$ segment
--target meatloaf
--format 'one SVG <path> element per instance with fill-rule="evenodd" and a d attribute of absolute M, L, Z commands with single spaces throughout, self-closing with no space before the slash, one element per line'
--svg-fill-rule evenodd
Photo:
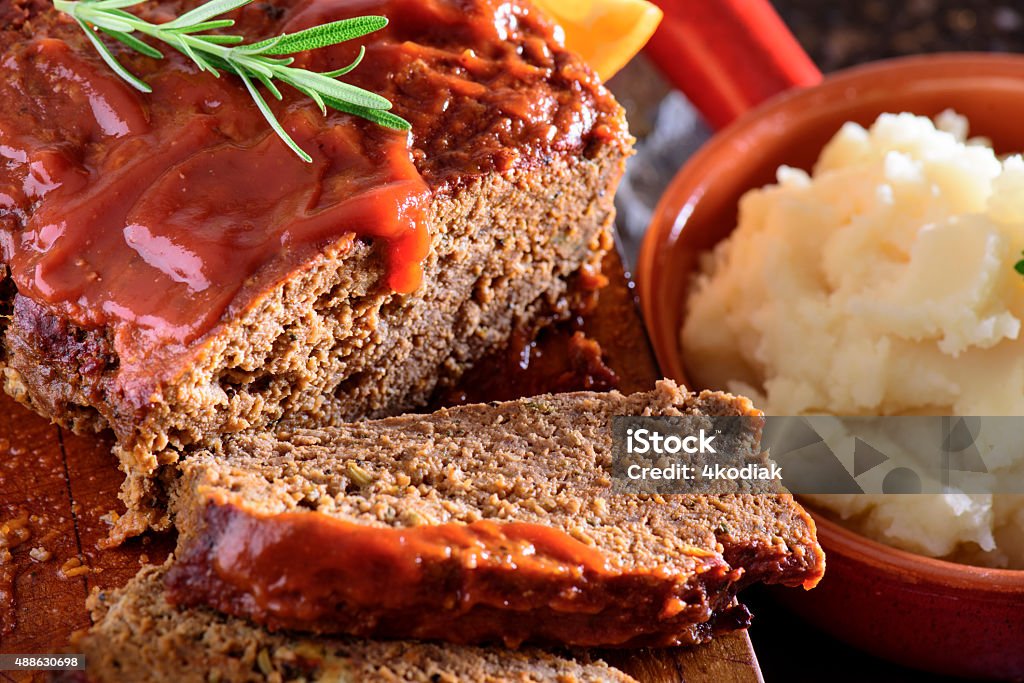
<path fill-rule="evenodd" d="M 68 672 L 58 680 L 94 683 L 162 683 L 169 680 L 184 683 L 240 683 L 310 681 L 328 683 L 390 682 L 455 683 L 459 681 L 574 683 L 626 683 L 630 677 L 600 661 L 585 655 L 554 654 L 539 650 L 510 651 L 399 641 L 375 642 L 345 638 L 331 639 L 269 633 L 238 618 L 226 617 L 206 609 L 178 610 L 163 598 L 164 567 L 146 567 L 122 590 L 94 593 L 89 602 L 97 624 L 71 647 L 86 657 L 86 672 Z"/>
<path fill-rule="evenodd" d="M 220 449 L 190 455 L 180 463 L 171 496 L 179 538 L 175 564 L 167 574 L 168 599 L 183 606 L 208 606 L 270 627 L 371 637 L 441 640 L 463 644 L 535 642 L 577 646 L 666 646 L 704 642 L 716 631 L 746 626 L 748 613 L 733 600 L 738 589 L 755 581 L 811 588 L 823 573 L 823 554 L 816 541 L 813 521 L 789 495 L 627 495 L 612 493 L 611 419 L 616 415 L 759 416 L 748 400 L 710 391 L 695 395 L 665 380 L 652 392 L 632 394 L 583 392 L 445 409 L 433 414 L 401 416 L 322 429 L 235 435 L 224 440 Z"/>
<path fill-rule="evenodd" d="M 154 500 L 153 472 L 189 448 L 212 444 L 222 435 L 293 419 L 318 425 L 401 412 L 424 404 L 436 389 L 451 384 L 475 359 L 504 344 L 513 330 L 565 312 L 565 298 L 577 278 L 588 279 L 609 245 L 612 198 L 632 146 L 621 109 L 587 66 L 562 47 L 554 26 L 525 0 L 267 0 L 234 12 L 235 32 L 254 40 L 360 14 L 384 14 L 389 27 L 364 39 L 367 57 L 344 80 L 385 96 L 413 128 L 406 134 L 334 111 L 324 117 L 312 101 L 293 91 L 270 105 L 291 135 L 314 159 L 305 164 L 271 132 L 238 78 L 214 78 L 171 49 L 161 61 L 138 55 L 111 40 L 110 48 L 126 66 L 153 87 L 152 95 L 135 92 L 105 66 L 78 28 L 41 2 L 0 2 L 11 23 L 0 32 L 0 316 L 0 366 L 6 391 L 36 411 L 79 432 L 112 428 L 127 480 L 122 495 L 130 510 L 119 525 L 119 536 L 168 523 Z M 359 45 L 349 43 L 298 55 L 295 66 L 327 72 L 352 62 Z M 154 21 L 166 19 L 192 5 L 171 0 L 131 8 Z"/>

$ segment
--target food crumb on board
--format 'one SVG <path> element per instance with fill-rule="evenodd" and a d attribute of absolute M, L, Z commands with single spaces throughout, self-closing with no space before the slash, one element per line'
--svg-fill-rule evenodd
<path fill-rule="evenodd" d="M 121 515 L 115 510 L 110 510 L 105 514 L 100 517 L 101 521 L 111 526 L 113 526 L 117 522 Z"/>
<path fill-rule="evenodd" d="M 42 546 L 38 546 L 30 549 L 29 555 L 33 561 L 42 563 L 51 559 L 52 553 Z"/>
<path fill-rule="evenodd" d="M 9 551 L 17 547 L 25 542 L 31 537 L 32 533 L 29 527 L 29 516 L 27 512 L 22 512 L 16 517 L 4 522 L 0 523 L 0 564 L 4 563 L 10 556 Z"/>
<path fill-rule="evenodd" d="M 72 578 L 87 574 L 91 571 L 90 567 L 86 565 L 77 557 L 72 557 L 62 564 L 59 573 L 64 578 Z"/>

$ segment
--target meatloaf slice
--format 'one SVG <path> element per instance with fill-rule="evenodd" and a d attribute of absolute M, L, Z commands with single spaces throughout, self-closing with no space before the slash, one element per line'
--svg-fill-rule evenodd
<path fill-rule="evenodd" d="M 0 83 L 0 368 L 6 391 L 45 416 L 81 432 L 112 427 L 127 480 L 123 495 L 130 512 L 120 523 L 121 536 L 167 523 L 154 504 L 151 474 L 183 450 L 288 418 L 316 425 L 401 412 L 424 404 L 438 386 L 452 383 L 475 359 L 504 344 L 512 331 L 565 311 L 565 297 L 580 270 L 595 269 L 609 244 L 613 194 L 632 146 L 621 109 L 589 69 L 561 46 L 554 27 L 525 0 L 268 0 L 234 12 L 236 32 L 255 39 L 361 14 L 383 14 L 392 20 L 387 28 L 366 38 L 366 59 L 344 79 L 388 98 L 413 127 L 407 135 L 332 110 L 325 118 L 310 100 L 292 91 L 270 105 L 314 163 L 304 164 L 271 132 L 238 78 L 215 78 L 170 49 L 162 61 L 131 53 L 117 42 L 109 46 L 128 67 L 154 87 L 149 96 L 133 91 L 106 67 L 78 28 L 41 3 L 21 3 L 15 29 L 0 30 L 0 53 L 6 65 Z M 345 44 L 299 55 L 296 65 L 324 72 L 351 63 L 359 45 Z M 189 2 L 172 0 L 132 8 L 158 21 L 185 10 Z"/>
<path fill-rule="evenodd" d="M 95 593 L 89 600 L 96 624 L 72 646 L 75 651 L 85 654 L 86 672 L 69 672 L 61 680 L 94 683 L 162 683 L 169 680 L 184 683 L 239 683 L 308 681 L 328 683 L 359 683 L 363 681 L 445 683 L 464 681 L 570 683 L 574 682 L 623 683 L 634 679 L 602 662 L 585 656 L 558 655 L 539 650 L 514 651 L 399 641 L 377 642 L 345 638 L 331 639 L 269 633 L 238 618 L 226 617 L 204 608 L 177 610 L 164 599 L 163 580 L 166 567 L 146 567 L 125 587 L 116 591 Z"/>
<path fill-rule="evenodd" d="M 611 418 L 615 415 L 760 415 L 747 400 L 720 393 L 694 394 L 663 380 L 654 391 L 626 396 L 616 392 L 562 394 L 362 422 L 325 429 L 238 435 L 225 440 L 220 450 L 185 458 L 170 495 L 180 535 L 176 563 L 167 576 L 170 600 L 186 606 L 206 605 L 274 627 L 375 637 L 435 639 L 460 643 L 537 642 L 581 646 L 660 646 L 697 643 L 710 639 L 715 629 L 744 627 L 747 613 L 733 602 L 738 589 L 755 581 L 811 588 L 823 573 L 823 554 L 816 541 L 813 521 L 788 494 L 700 495 L 624 495 L 611 491 Z"/>

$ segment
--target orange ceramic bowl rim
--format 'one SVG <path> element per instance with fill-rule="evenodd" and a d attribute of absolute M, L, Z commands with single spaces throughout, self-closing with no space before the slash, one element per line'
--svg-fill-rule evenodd
<path fill-rule="evenodd" d="M 991 593 L 1018 595 L 1024 594 L 1024 570 L 989 568 L 958 563 L 917 554 L 886 545 L 849 529 L 813 510 L 809 510 L 815 521 L 818 532 L 826 538 L 830 551 L 844 554 L 888 573 L 908 572 L 927 582 L 953 588 Z"/>
<path fill-rule="evenodd" d="M 715 182 L 714 172 L 723 154 L 736 152 L 735 140 L 772 134 L 772 126 L 779 126 L 786 112 L 796 109 L 802 112 L 828 101 L 834 94 L 834 110 L 842 110 L 844 94 L 858 87 L 870 91 L 876 81 L 897 76 L 908 80 L 929 73 L 931 81 L 940 82 L 946 74 L 997 79 L 1016 78 L 1024 101 L 1024 55 L 979 53 L 950 53 L 898 58 L 865 64 L 830 75 L 818 86 L 782 93 L 749 112 L 717 134 L 690 158 L 668 186 L 653 214 L 651 224 L 641 246 L 635 273 L 641 309 L 656 356 L 664 374 L 686 384 L 687 374 L 677 345 L 685 301 L 673 301 L 675 313 L 652 293 L 671 279 L 689 279 L 693 272 L 671 263 L 672 249 L 711 183 Z M 985 568 L 932 558 L 894 548 L 847 529 L 817 512 L 812 512 L 827 550 L 844 553 L 887 571 L 911 572 L 921 580 L 947 586 L 1024 595 L 1024 570 Z"/>

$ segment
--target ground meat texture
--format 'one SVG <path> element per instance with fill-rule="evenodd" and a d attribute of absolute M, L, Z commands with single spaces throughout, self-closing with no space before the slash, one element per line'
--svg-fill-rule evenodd
<path fill-rule="evenodd" d="M 653 391 L 625 396 L 617 392 L 561 394 L 341 425 L 334 428 L 236 435 L 224 440 L 219 449 L 190 456 L 180 463 L 181 477 L 169 483 L 179 536 L 177 562 L 168 575 L 169 598 L 185 606 L 207 605 L 275 627 L 376 637 L 441 639 L 464 643 L 553 643 L 575 646 L 662 646 L 705 642 L 717 630 L 745 626 L 748 615 L 733 602 L 736 592 L 753 581 L 810 587 L 822 576 L 824 564 L 811 519 L 788 494 L 700 495 L 612 494 L 611 419 L 614 415 L 759 416 L 748 400 L 718 393 L 692 394 L 665 380 Z"/>
<path fill-rule="evenodd" d="M 455 683 L 459 681 L 597 683 L 630 683 L 634 679 L 587 654 L 556 653 L 531 649 L 519 651 L 440 645 L 406 641 L 370 641 L 348 638 L 319 638 L 281 633 L 273 634 L 239 619 L 225 616 L 208 609 L 176 609 L 164 599 L 163 585 L 166 567 L 146 567 L 123 590 L 95 592 L 89 600 L 96 624 L 72 645 L 73 652 L 85 654 L 86 671 L 59 674 L 58 681 L 81 683 L 159 682 L 173 680 L 185 683 L 248 683 L 304 681 L 330 683 L 357 683 L 363 681 L 434 683 Z"/>
<path fill-rule="evenodd" d="M 422 284 L 409 294 L 396 292 L 393 242 L 344 232 L 306 242 L 294 249 L 244 252 L 259 263 L 227 281 L 232 293 L 159 302 L 158 310 L 180 324 L 145 327 L 117 306 L 80 305 L 109 293 L 61 273 L 62 301 L 35 289 L 30 261 L 39 255 L 15 253 L 23 233 L 52 210 L 36 184 L 24 191 L 25 169 L 13 162 L 0 175 L 0 186 L 14 188 L 0 209 L 0 361 L 6 390 L 35 411 L 79 432 L 113 428 L 126 481 L 122 494 L 130 512 L 120 519 L 114 540 L 168 523 L 153 479 L 158 467 L 225 434 L 286 422 L 316 425 L 403 412 L 423 405 L 484 355 L 504 346 L 512 332 L 550 318 L 579 268 L 597 264 L 610 245 L 612 198 L 631 145 L 621 109 L 585 65 L 558 45 L 552 27 L 525 2 L 379 0 L 380 9 L 395 16 L 387 30 L 367 39 L 369 58 L 348 80 L 391 98 L 396 112 L 414 123 L 409 139 L 337 112 L 324 121 L 312 103 L 289 94 L 279 113 L 297 126 L 324 171 L 322 201 L 333 178 L 329 150 L 348 148 L 360 164 L 371 164 L 384 149 L 393 161 L 407 144 L 400 177 L 411 197 L 426 193 L 414 224 L 423 234 Z M 98 181 L 117 182 L 138 171 L 157 177 L 162 163 L 178 171 L 168 139 L 214 151 L 189 157 L 183 175 L 224 166 L 260 169 L 259 158 L 221 159 L 236 149 L 278 149 L 237 79 L 203 76 L 179 54 L 156 60 L 118 52 L 132 70 L 160 87 L 150 97 L 134 93 L 108 72 L 77 27 L 32 3 L 1 5 L 4 15 L 18 16 L 0 35 L 0 53 L 44 71 L 8 70 L 1 85 L 0 129 L 21 131 L 18 145 L 43 158 L 46 169 L 82 186 L 75 196 L 85 202 Z M 237 31 L 254 38 L 367 9 L 366 3 L 277 1 L 254 3 L 237 13 Z M 86 101 L 56 95 L 41 55 L 93 75 L 122 107 L 124 130 L 105 120 L 57 115 Z M 121 287 L 119 296 L 152 295 L 203 284 L 195 271 L 177 271 L 173 282 Z M 323 70 L 351 60 L 349 47 L 299 57 L 302 65 Z M 174 2 L 138 7 L 156 20 L 180 8 Z M 119 223 L 95 239 L 123 248 Z M 347 178 L 374 196 L 378 189 L 362 174 Z M 107 261 L 98 272 L 114 274 L 139 272 Z M 174 212 L 182 235 L 192 234 L 180 206 Z M 287 202 L 301 200 L 304 184 L 286 192 Z M 216 212 L 203 225 L 232 225 Z M 127 215 L 151 201 L 145 193 Z M 281 153 L 280 164 L 301 163 Z M 156 204 L 173 204 L 169 191 Z M 80 284 L 90 296 L 72 296 Z M 102 254 L 138 252 L 103 248 Z M 148 233 L 131 236 L 137 247 Z M 186 98 L 200 91 L 217 97 Z M 74 258 L 60 267 L 78 268 Z"/>

